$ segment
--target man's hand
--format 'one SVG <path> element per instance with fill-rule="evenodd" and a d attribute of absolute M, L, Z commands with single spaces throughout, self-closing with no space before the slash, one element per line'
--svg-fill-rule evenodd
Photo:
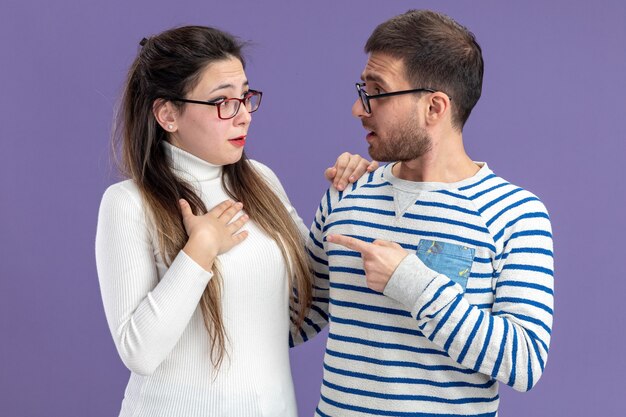
<path fill-rule="evenodd" d="M 334 166 L 326 169 L 324 174 L 327 180 L 330 181 L 337 190 L 343 191 L 349 183 L 352 183 L 359 179 L 363 174 L 375 171 L 379 165 L 375 160 L 371 162 L 357 154 L 352 155 L 346 151 L 337 158 Z"/>
<path fill-rule="evenodd" d="M 394 242 L 380 240 L 376 240 L 372 243 L 365 242 L 361 240 L 342 235 L 327 235 L 327 241 L 361 253 L 365 270 L 367 286 L 374 291 L 383 292 L 391 276 L 401 262 L 410 253 Z"/>

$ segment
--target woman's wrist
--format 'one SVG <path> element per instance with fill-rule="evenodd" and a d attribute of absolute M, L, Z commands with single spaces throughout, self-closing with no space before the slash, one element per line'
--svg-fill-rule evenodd
<path fill-rule="evenodd" d="M 207 244 L 205 240 L 192 235 L 189 238 L 183 249 L 186 254 L 206 271 L 211 271 L 215 259 L 217 255 L 217 248 L 214 248 Z"/>

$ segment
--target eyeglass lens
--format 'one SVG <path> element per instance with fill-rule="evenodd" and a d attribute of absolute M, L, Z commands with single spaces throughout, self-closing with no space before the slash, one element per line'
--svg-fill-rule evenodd
<path fill-rule="evenodd" d="M 231 98 L 232 99 L 227 99 L 222 102 L 219 107 L 220 109 L 220 116 L 223 118 L 231 118 L 235 116 L 238 112 L 241 102 L 239 99 Z M 247 112 L 253 112 L 257 110 L 259 106 L 260 102 L 260 95 L 256 92 L 250 92 L 244 99 L 245 104 Z"/>
<path fill-rule="evenodd" d="M 369 104 L 369 102 L 366 91 L 365 90 L 365 85 L 358 83 L 357 84 L 357 91 L 362 104 L 364 109 L 367 113 L 370 113 L 371 111 Z"/>

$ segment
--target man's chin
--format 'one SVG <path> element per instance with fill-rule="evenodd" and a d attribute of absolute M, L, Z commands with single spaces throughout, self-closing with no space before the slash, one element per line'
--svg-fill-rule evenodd
<path fill-rule="evenodd" d="M 369 145 L 368 149 L 368 153 L 371 158 L 376 161 L 381 162 L 392 162 L 396 160 L 395 158 L 392 158 L 388 155 L 377 152 L 373 145 Z"/>

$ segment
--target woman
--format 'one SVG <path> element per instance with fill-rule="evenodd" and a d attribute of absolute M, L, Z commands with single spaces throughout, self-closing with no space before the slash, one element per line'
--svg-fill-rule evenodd
<path fill-rule="evenodd" d="M 272 171 L 263 165 L 246 159 L 243 150 L 252 112 L 257 110 L 263 94 L 248 87 L 240 44 L 228 34 L 211 28 L 194 26 L 174 29 L 141 42 L 143 46 L 129 72 L 118 123 L 121 134 L 122 163 L 129 180 L 111 186 L 103 196 L 99 214 L 96 247 L 98 273 L 107 320 L 119 354 L 131 373 L 119 416 L 293 416 L 297 414 L 288 358 L 288 333 L 296 331 L 306 315 L 312 291 L 303 237 L 307 232 Z M 329 174 L 337 178 L 363 174 L 368 164 L 362 158 L 341 156 L 345 163 Z"/>

